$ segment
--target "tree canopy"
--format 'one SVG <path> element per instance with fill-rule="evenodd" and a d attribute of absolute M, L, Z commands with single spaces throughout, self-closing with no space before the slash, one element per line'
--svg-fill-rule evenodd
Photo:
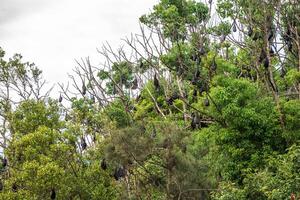
<path fill-rule="evenodd" d="M 141 32 L 123 40 L 123 48 L 115 50 L 108 44 L 99 49 L 104 65 L 94 66 L 88 58 L 77 61 L 77 66 L 70 78 L 70 84 L 60 84 L 60 95 L 57 99 L 52 97 L 50 91 L 43 90 L 45 82 L 41 71 L 34 64 L 23 62 L 20 54 L 6 60 L 4 51 L 0 48 L 0 103 L 2 163 L 0 170 L 0 199 L 128 199 L 132 200 L 139 199 L 206 199 L 227 200 L 242 199 L 265 200 L 300 199 L 300 4 L 296 0 L 223 0 L 203 2 L 192 0 L 160 0 L 150 12 L 140 17 Z"/>

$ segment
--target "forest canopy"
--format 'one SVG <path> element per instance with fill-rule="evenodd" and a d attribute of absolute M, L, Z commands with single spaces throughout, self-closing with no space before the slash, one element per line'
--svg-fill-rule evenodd
<path fill-rule="evenodd" d="M 58 97 L 51 96 L 51 92 L 44 89 L 46 84 L 41 70 L 32 63 L 24 62 L 20 53 L 7 60 L 4 50 L 0 48 L 0 146 L 2 150 L 0 166 L 0 199 L 10 200 L 17 199 L 39 200 L 44 199 L 96 200 L 131 199 L 175 200 L 192 199 L 238 200 L 244 199 L 263 200 L 300 199 L 300 3 L 295 0 L 223 0 L 203 2 L 194 0 L 160 0 L 150 12 L 140 17 L 141 32 L 124 39 L 122 48 L 114 50 L 108 43 L 98 51 L 104 64 L 100 66 L 93 65 L 88 58 L 79 60 L 68 84 L 59 84 L 60 92 Z"/>

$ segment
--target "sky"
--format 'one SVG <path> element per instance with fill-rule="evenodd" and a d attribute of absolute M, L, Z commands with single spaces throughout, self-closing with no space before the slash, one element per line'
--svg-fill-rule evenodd
<path fill-rule="evenodd" d="M 72 72 L 72 70 L 76 65 L 75 59 L 79 60 L 80 58 L 91 57 L 92 63 L 97 64 L 101 63 L 100 57 L 96 49 L 101 47 L 106 41 L 116 47 L 121 43 L 121 39 L 133 33 L 137 33 L 139 29 L 139 24 L 138 19 L 142 14 L 149 13 L 151 9 L 158 1 L 156 0 L 0 0 L 0 45 L 7 53 L 9 57 L 16 53 L 22 54 L 25 61 L 33 62 L 43 71 L 44 77 L 50 85 L 57 83 L 65 83 L 69 80 L 67 74 Z"/>

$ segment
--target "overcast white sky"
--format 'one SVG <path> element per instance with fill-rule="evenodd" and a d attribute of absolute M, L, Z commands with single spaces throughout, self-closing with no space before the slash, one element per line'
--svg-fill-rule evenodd
<path fill-rule="evenodd" d="M 116 46 L 120 43 L 120 39 L 137 32 L 139 28 L 138 19 L 141 15 L 149 12 L 157 0 L 0 0 L 0 45 L 10 57 L 15 53 L 22 53 L 24 60 L 36 63 L 40 69 L 42 69 L 45 77 L 49 83 L 63 82 L 67 82 L 67 73 L 72 72 L 73 67 L 76 65 L 74 59 L 80 59 L 88 56 L 92 57 L 92 62 L 96 64 L 102 62 L 97 54 L 96 48 L 101 46 L 106 41 Z"/>

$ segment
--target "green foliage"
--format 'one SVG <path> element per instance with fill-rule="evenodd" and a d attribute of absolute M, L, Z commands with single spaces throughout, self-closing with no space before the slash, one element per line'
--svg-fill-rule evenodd
<path fill-rule="evenodd" d="M 12 115 L 16 133 L 23 133 L 15 135 L 5 153 L 9 162 L 9 168 L 3 172 L 11 175 L 3 182 L 4 186 L 4 190 L 0 195 L 1 199 L 49 199 L 52 190 L 55 190 L 58 199 L 66 199 L 70 198 L 79 199 L 98 199 L 101 195 L 101 199 L 114 199 L 117 195 L 115 190 L 112 186 L 111 179 L 108 174 L 100 169 L 99 162 L 94 161 L 87 166 L 84 162 L 87 158 L 79 153 L 77 148 L 74 144 L 74 136 L 68 134 L 72 132 L 62 130 L 62 123 L 59 119 L 58 109 L 55 103 L 46 104 L 42 102 L 27 101 L 21 104 Z M 11 190 L 16 187 L 15 191 Z"/>
<path fill-rule="evenodd" d="M 174 46 L 173 47 L 167 54 L 161 56 L 161 60 L 163 64 L 173 71 L 174 71 L 180 76 L 187 77 L 191 78 L 191 77 L 195 71 L 196 67 L 196 62 L 192 60 L 191 59 L 192 54 L 193 56 L 194 51 L 192 47 L 188 44 L 184 43 L 179 43 L 178 45 Z"/>
<path fill-rule="evenodd" d="M 164 95 L 163 87 L 160 87 L 160 89 L 158 92 L 155 88 L 153 81 L 149 81 L 144 87 L 141 91 L 140 96 L 138 100 L 134 106 L 135 106 L 136 110 L 134 113 L 134 118 L 138 120 L 147 119 L 147 118 L 152 119 L 158 117 L 157 114 L 157 110 L 154 100 L 153 102 L 153 98 L 156 100 L 158 105 L 162 108 L 168 109 L 167 108 L 165 99 L 163 95 Z M 160 83 L 161 85 L 165 83 L 165 80 L 160 79 Z"/>
<path fill-rule="evenodd" d="M 278 118 L 278 114 L 271 99 L 264 97 L 259 92 L 256 85 L 244 79 L 220 78 L 221 79 L 216 78 L 216 85 L 218 82 L 218 87 L 212 88 L 211 93 L 212 97 L 217 105 L 219 110 L 214 110 L 212 111 L 221 122 L 222 123 L 226 124 L 226 129 L 221 130 L 215 140 L 222 146 L 222 151 L 233 159 L 235 163 L 229 163 L 229 167 L 234 171 L 230 179 L 240 179 L 242 171 L 248 168 L 256 168 L 264 165 L 264 158 L 273 151 L 278 151 L 283 152 L 286 147 L 284 139 L 279 127 L 280 127 L 276 118 Z M 261 95 L 261 99 L 257 98 Z M 235 164 L 237 162 L 240 164 Z"/>
<path fill-rule="evenodd" d="M 289 142 L 294 143 L 294 142 L 299 140 L 300 126 L 300 104 L 299 100 L 292 100 L 285 103 L 283 107 L 285 115 L 286 124 L 286 128 L 284 136 L 286 137 Z"/>
<path fill-rule="evenodd" d="M 107 94 L 113 94 L 111 95 L 118 94 L 125 86 L 126 90 L 132 86 L 132 82 L 134 78 L 133 74 L 134 66 L 128 62 L 123 61 L 118 63 L 116 62 L 112 64 L 110 71 L 100 70 L 97 75 L 102 80 L 106 80 Z"/>
<path fill-rule="evenodd" d="M 105 109 L 105 112 L 110 119 L 114 122 L 116 122 L 116 126 L 120 128 L 125 127 L 129 125 L 131 121 L 131 118 L 130 113 L 126 112 L 128 109 L 125 108 L 121 101 L 115 101 Z"/>
<path fill-rule="evenodd" d="M 230 34 L 231 32 L 231 24 L 228 22 L 223 22 L 221 23 L 217 26 L 213 27 L 212 30 L 215 34 L 219 36 L 223 35 L 225 36 Z"/>
<path fill-rule="evenodd" d="M 300 72 L 295 69 L 292 69 L 288 71 L 286 77 L 287 84 L 290 86 L 294 85 L 295 83 L 299 83 L 300 81 Z"/>
<path fill-rule="evenodd" d="M 193 0 L 186 1 L 186 0 L 163 0 L 153 8 L 153 12 L 149 15 L 145 15 L 140 18 L 140 21 L 144 24 L 151 27 L 162 26 L 165 38 L 169 38 L 173 41 L 184 40 L 185 36 L 187 32 L 187 26 L 196 26 L 201 23 L 202 23 L 208 19 L 208 7 L 204 4 L 200 2 L 197 2 Z"/>
<path fill-rule="evenodd" d="M 267 161 L 267 165 L 265 169 L 261 170 L 248 174 L 246 179 L 244 181 L 244 188 L 242 189 L 231 183 L 222 183 L 220 188 L 220 192 L 216 192 L 214 196 L 215 199 L 281 199 L 290 199 L 290 194 L 295 193 L 298 197 L 299 185 L 299 145 L 294 145 L 290 147 L 287 153 L 282 155 L 272 155 Z"/>
<path fill-rule="evenodd" d="M 295 16 L 299 16 L 299 7 L 291 1 L 221 0 L 217 1 L 217 13 L 221 19 L 213 25 L 213 12 L 214 4 L 209 6 L 193 0 L 160 0 L 152 12 L 141 17 L 139 21 L 151 29 L 153 35 L 157 34 L 159 43 L 143 35 L 140 43 L 146 52 L 141 52 L 133 45 L 136 60 L 112 62 L 110 66 L 95 72 L 97 81 L 91 72 L 84 71 L 81 79 L 88 82 L 86 91 L 80 91 L 82 98 L 74 97 L 67 92 L 66 97 L 71 96 L 69 108 L 65 108 L 61 102 L 39 98 L 34 98 L 19 91 L 23 100 L 16 107 L 7 96 L 0 97 L 0 115 L 4 120 L 0 134 L 3 138 L 0 143 L 5 148 L 1 169 L 1 182 L 3 187 L 0 193 L 0 199 L 49 199 L 54 189 L 57 199 L 199 199 L 239 200 L 244 199 L 289 199 L 292 194 L 300 196 L 299 169 L 300 149 L 299 145 L 300 133 L 300 88 L 298 35 L 300 28 Z M 33 64 L 23 63 L 19 54 L 8 61 L 4 60 L 5 52 L 0 48 L 0 86 L 17 83 L 31 87 L 30 80 L 36 83 L 42 73 Z M 236 35 L 243 35 L 237 41 Z"/>
<path fill-rule="evenodd" d="M 59 108 L 57 104 L 54 101 L 50 100 L 47 104 L 42 101 L 37 101 L 32 100 L 26 101 L 21 103 L 17 108 L 11 115 L 11 126 L 14 133 L 18 135 L 24 135 L 28 133 L 31 133 L 37 130 L 41 126 L 45 126 L 51 129 L 57 130 L 62 128 L 63 123 L 58 120 L 60 116 L 58 112 Z"/>

